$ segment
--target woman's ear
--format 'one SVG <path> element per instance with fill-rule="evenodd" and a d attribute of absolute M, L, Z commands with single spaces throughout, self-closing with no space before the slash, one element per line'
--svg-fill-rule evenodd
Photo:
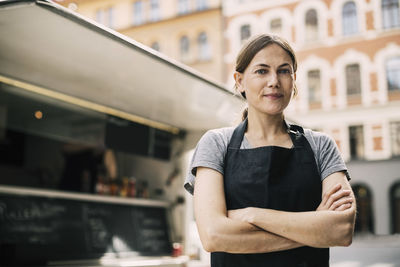
<path fill-rule="evenodd" d="M 242 84 L 242 73 L 236 71 L 233 75 L 235 80 L 235 86 L 237 90 L 241 93 L 245 92 L 244 91 Z"/>

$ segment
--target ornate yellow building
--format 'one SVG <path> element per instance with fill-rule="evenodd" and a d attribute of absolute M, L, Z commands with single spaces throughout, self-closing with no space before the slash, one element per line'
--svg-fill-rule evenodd
<path fill-rule="evenodd" d="M 96 0 L 58 0 L 56 2 L 100 23 L 121 33 L 173 59 L 193 68 L 203 75 L 219 82 L 223 82 L 223 63 L 222 59 L 223 53 L 222 37 L 223 25 L 221 0 Z"/>

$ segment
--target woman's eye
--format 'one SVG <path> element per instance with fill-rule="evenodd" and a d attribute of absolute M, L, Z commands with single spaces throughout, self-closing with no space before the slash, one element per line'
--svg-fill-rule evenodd
<path fill-rule="evenodd" d="M 282 69 L 277 71 L 279 72 L 277 73 L 284 74 L 291 74 L 291 71 L 288 69 Z"/>
<path fill-rule="evenodd" d="M 263 69 L 256 70 L 256 73 L 259 74 L 266 74 L 267 72 L 268 71 L 264 69 Z"/>

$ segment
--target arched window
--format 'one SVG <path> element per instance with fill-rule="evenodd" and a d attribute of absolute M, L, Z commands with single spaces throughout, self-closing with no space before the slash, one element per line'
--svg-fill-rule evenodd
<path fill-rule="evenodd" d="M 357 213 L 355 227 L 355 232 L 360 233 L 374 233 L 372 202 L 372 195 L 370 189 L 365 185 L 355 185 L 352 187 L 356 198 L 357 208 Z"/>
<path fill-rule="evenodd" d="M 151 21 L 158 21 L 160 18 L 160 5 L 159 0 L 150 0 L 150 17 Z"/>
<path fill-rule="evenodd" d="M 391 207 L 392 228 L 392 232 L 393 234 L 398 233 L 400 233 L 400 181 L 399 181 L 392 186 L 390 191 Z"/>
<path fill-rule="evenodd" d="M 249 24 L 244 24 L 246 25 L 242 25 L 240 29 L 240 40 L 242 44 L 245 40 L 247 40 L 251 35 L 251 29 Z"/>
<path fill-rule="evenodd" d="M 342 10 L 342 29 L 343 35 L 352 35 L 358 33 L 357 9 L 356 5 L 353 1 L 349 1 L 344 4 Z"/>
<path fill-rule="evenodd" d="M 272 33 L 279 34 L 282 32 L 282 20 L 279 18 L 277 18 L 270 21 L 270 30 Z"/>
<path fill-rule="evenodd" d="M 316 69 L 317 70 L 312 70 L 308 71 L 307 76 L 308 92 L 308 96 L 310 107 L 311 108 L 315 108 L 320 107 L 321 101 L 321 83 L 320 70 Z"/>
<path fill-rule="evenodd" d="M 346 87 L 348 96 L 359 96 L 361 93 L 361 83 L 360 72 L 360 68 L 359 64 L 350 64 L 345 67 Z"/>
<path fill-rule="evenodd" d="M 205 32 L 201 32 L 198 36 L 198 40 L 199 56 L 199 60 L 206 60 L 210 59 L 210 52 L 207 35 Z"/>
<path fill-rule="evenodd" d="M 307 41 L 313 41 L 318 39 L 318 18 L 317 11 L 314 9 L 310 9 L 306 12 L 305 19 L 305 24 L 306 28 L 305 39 Z"/>
<path fill-rule="evenodd" d="M 96 12 L 96 16 L 95 20 L 100 23 L 110 28 L 114 28 L 114 8 L 112 7 L 105 9 L 98 9 Z"/>
<path fill-rule="evenodd" d="M 190 45 L 189 38 L 186 36 L 182 36 L 180 40 L 180 52 L 181 60 L 183 61 L 187 61 L 189 59 L 189 55 Z"/>
<path fill-rule="evenodd" d="M 387 84 L 389 92 L 394 91 L 400 91 L 400 56 L 395 56 L 397 57 L 393 57 L 386 61 L 386 65 L 385 68 L 386 70 Z"/>
<path fill-rule="evenodd" d="M 189 11 L 189 1 L 187 0 L 178 0 L 178 14 L 187 14 Z"/>
<path fill-rule="evenodd" d="M 160 51 L 160 46 L 158 42 L 154 42 L 151 44 L 151 48 L 157 51 Z"/>
<path fill-rule="evenodd" d="M 133 8 L 133 24 L 135 25 L 139 25 L 143 23 L 144 23 L 143 5 L 142 1 L 140 0 L 135 2 L 134 1 Z"/>
<path fill-rule="evenodd" d="M 350 155 L 352 160 L 356 160 L 363 159 L 364 157 L 364 130 L 362 125 L 352 125 L 354 126 L 349 126 L 349 145 Z"/>
<path fill-rule="evenodd" d="M 388 28 L 400 27 L 399 8 L 399 1 L 397 0 L 382 0 L 382 14 L 383 28 L 387 29 Z"/>
<path fill-rule="evenodd" d="M 197 0 L 196 3 L 197 7 L 197 10 L 203 10 L 207 9 L 207 0 Z"/>

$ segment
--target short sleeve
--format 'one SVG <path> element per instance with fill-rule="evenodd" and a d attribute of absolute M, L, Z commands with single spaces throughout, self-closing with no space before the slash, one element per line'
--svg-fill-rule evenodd
<path fill-rule="evenodd" d="M 342 171 L 345 172 L 347 179 L 350 180 L 350 177 L 348 173 L 347 168 L 338 148 L 336 142 L 330 136 L 321 133 L 318 139 L 318 153 L 317 160 L 319 167 L 321 175 L 322 180 L 334 173 Z"/>
<path fill-rule="evenodd" d="M 211 130 L 205 133 L 201 138 L 198 143 L 196 147 L 190 163 L 189 170 L 184 186 L 189 193 L 193 194 L 195 182 L 195 178 L 197 170 L 197 167 L 207 167 L 215 170 L 223 174 L 224 172 L 224 159 L 227 149 L 228 137 L 231 131 L 229 128 L 223 128 L 221 129 Z"/>

